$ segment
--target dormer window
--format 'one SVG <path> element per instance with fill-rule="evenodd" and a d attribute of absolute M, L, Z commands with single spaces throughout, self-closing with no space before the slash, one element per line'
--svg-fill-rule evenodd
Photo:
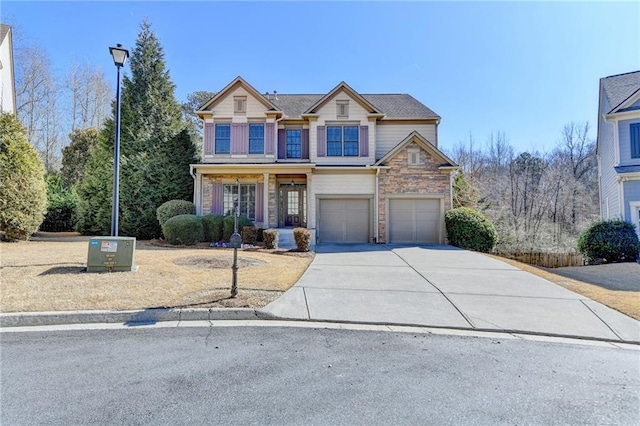
<path fill-rule="evenodd" d="M 245 114 L 246 112 L 246 103 L 247 99 L 246 96 L 235 96 L 234 99 L 234 113 L 239 114 Z"/>
<path fill-rule="evenodd" d="M 340 101 L 336 101 L 337 111 L 337 118 L 348 119 L 349 115 L 349 101 L 347 100 L 338 100 Z"/>

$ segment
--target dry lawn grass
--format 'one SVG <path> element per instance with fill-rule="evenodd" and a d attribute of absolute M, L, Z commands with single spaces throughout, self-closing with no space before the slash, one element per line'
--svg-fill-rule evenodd
<path fill-rule="evenodd" d="M 85 273 L 88 245 L 88 241 L 30 241 L 0 244 L 0 312 L 24 312 L 78 310 L 118 310 L 169 307 L 244 307 L 257 308 L 266 305 L 291 287 L 305 271 L 313 258 L 313 253 L 253 251 L 239 250 L 238 298 L 229 299 L 232 276 L 233 249 L 211 249 L 204 245 L 193 247 L 165 247 L 149 241 L 138 241 L 134 261 L 140 267 L 137 272 Z"/>
<path fill-rule="evenodd" d="M 595 285 L 583 282 L 576 279 L 561 276 L 533 266 L 497 256 L 489 255 L 499 260 L 510 264 L 531 273 L 577 293 L 599 302 L 640 321 L 640 292 L 632 291 L 621 291 L 611 290 Z"/>

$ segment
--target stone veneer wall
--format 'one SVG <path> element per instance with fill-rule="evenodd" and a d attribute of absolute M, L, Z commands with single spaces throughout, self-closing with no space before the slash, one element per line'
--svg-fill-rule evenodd
<path fill-rule="evenodd" d="M 417 144 L 413 142 L 400 151 L 384 165 L 392 167 L 390 169 L 381 171 L 379 178 L 379 203 L 378 207 L 379 223 L 379 242 L 386 243 L 386 194 L 425 194 L 444 195 L 445 211 L 451 209 L 450 175 L 448 171 L 437 170 L 441 163 Z M 421 166 L 408 166 L 408 150 L 412 148 L 420 148 Z"/>
<path fill-rule="evenodd" d="M 202 215 L 211 214 L 213 207 L 213 188 L 215 182 L 227 183 L 234 183 L 238 178 L 241 183 L 251 183 L 249 182 L 262 183 L 265 177 L 261 174 L 249 174 L 247 175 L 207 175 L 203 176 L 202 191 Z M 270 176 L 269 189 L 269 208 L 271 212 L 271 200 L 272 196 L 271 183 L 271 178 Z M 256 226 L 265 226 L 259 222 L 256 222 Z M 275 187 L 275 179 L 273 185 Z M 274 198 L 275 196 L 275 189 L 274 191 Z"/>

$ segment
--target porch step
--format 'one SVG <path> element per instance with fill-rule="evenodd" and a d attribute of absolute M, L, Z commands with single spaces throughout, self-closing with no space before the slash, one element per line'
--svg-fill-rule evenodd
<path fill-rule="evenodd" d="M 295 249 L 296 245 L 294 237 L 292 228 L 278 228 L 279 238 L 279 242 L 278 244 L 279 248 L 288 249 Z M 315 229 L 310 229 L 311 235 L 311 239 L 310 250 L 315 251 L 315 238 L 316 236 Z"/>

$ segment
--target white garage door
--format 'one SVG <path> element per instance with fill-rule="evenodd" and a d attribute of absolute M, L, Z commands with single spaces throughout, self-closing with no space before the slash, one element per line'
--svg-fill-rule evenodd
<path fill-rule="evenodd" d="M 369 242 L 369 231 L 370 227 L 369 222 L 370 212 L 368 199 L 321 199 L 319 205 L 319 230 L 318 240 L 323 243 L 365 243 Z"/>
<path fill-rule="evenodd" d="M 440 224 L 442 220 L 441 216 L 440 199 L 390 199 L 389 210 L 389 243 L 408 243 L 413 244 L 436 243 L 440 243 L 439 232 Z"/>

